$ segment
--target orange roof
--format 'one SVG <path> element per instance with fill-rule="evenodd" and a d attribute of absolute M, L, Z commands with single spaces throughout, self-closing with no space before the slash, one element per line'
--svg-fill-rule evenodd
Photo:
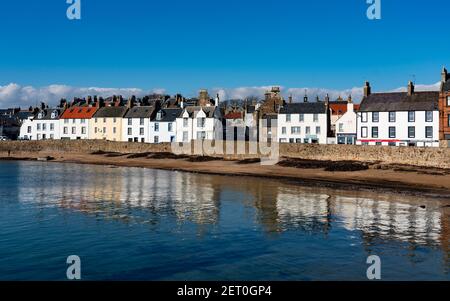
<path fill-rule="evenodd" d="M 71 107 L 67 109 L 66 109 L 60 118 L 61 119 L 91 119 L 98 109 L 99 108 L 93 107 Z"/>
<path fill-rule="evenodd" d="M 231 112 L 227 114 L 223 117 L 226 119 L 241 119 L 242 117 L 242 113 L 240 112 Z"/>
<path fill-rule="evenodd" d="M 347 111 L 347 103 L 330 103 L 330 108 L 333 115 L 342 115 L 346 113 Z"/>

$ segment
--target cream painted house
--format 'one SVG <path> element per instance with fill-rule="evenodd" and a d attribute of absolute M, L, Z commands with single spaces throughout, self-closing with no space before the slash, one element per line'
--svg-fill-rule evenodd
<path fill-rule="evenodd" d="M 126 113 L 128 109 L 127 107 L 116 107 L 113 106 L 109 107 L 104 107 L 99 109 L 96 113 L 93 118 L 89 120 L 89 132 L 90 134 L 89 139 L 98 140 L 119 141 L 123 141 L 123 128 L 123 118 Z"/>

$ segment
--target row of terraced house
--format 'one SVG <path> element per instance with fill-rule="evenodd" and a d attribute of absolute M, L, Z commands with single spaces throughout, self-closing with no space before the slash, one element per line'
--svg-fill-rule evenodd
<path fill-rule="evenodd" d="M 450 139 L 450 78 L 445 67 L 441 75 L 441 84 L 440 91 L 416 91 L 414 84 L 410 81 L 405 92 L 373 93 L 369 82 L 365 82 L 363 97 L 360 104 L 355 104 L 350 96 L 346 99 L 331 100 L 328 95 L 323 99 L 310 100 L 307 95 L 300 101 L 295 102 L 291 95 L 286 101 L 282 96 L 280 87 L 274 87 L 265 94 L 264 100 L 220 102 L 219 95 L 215 99 L 210 98 L 206 90 L 201 90 L 198 98 L 187 99 L 179 95 L 143 101 L 131 98 L 125 102 L 120 96 L 102 100 L 98 98 L 76 99 L 70 104 L 64 101 L 56 108 L 50 108 L 46 106 L 36 109 L 23 120 L 20 130 L 19 139 L 28 140 L 69 139 L 88 139 L 148 143 L 179 142 L 187 142 L 200 139 L 225 139 L 244 140 L 255 139 L 291 143 L 345 144 L 430 147 L 447 146 Z"/>

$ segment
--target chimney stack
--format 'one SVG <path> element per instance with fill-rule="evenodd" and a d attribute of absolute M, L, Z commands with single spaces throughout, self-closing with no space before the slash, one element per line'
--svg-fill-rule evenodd
<path fill-rule="evenodd" d="M 364 97 L 367 97 L 371 95 L 371 87 L 369 82 L 367 81 L 365 82 L 364 91 Z"/>
<path fill-rule="evenodd" d="M 216 95 L 215 104 L 215 106 L 219 106 L 220 99 L 219 94 L 218 92 Z"/>
<path fill-rule="evenodd" d="M 441 75 L 441 79 L 442 83 L 446 83 L 448 79 L 448 73 L 446 68 L 444 67 L 443 67 Z"/>
<path fill-rule="evenodd" d="M 415 89 L 413 82 L 411 81 L 409 81 L 408 86 L 408 96 L 412 96 L 414 93 L 414 87 Z"/>

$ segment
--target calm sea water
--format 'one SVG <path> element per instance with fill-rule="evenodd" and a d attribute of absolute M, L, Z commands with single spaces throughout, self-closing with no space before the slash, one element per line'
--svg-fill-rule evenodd
<path fill-rule="evenodd" d="M 442 201 L 363 193 L 348 193 L 331 190 L 309 189 L 277 181 L 238 177 L 226 177 L 134 168 L 121 168 L 68 164 L 27 162 L 2 162 L 0 166 L 0 280 L 66 280 L 66 260 L 69 255 L 78 255 L 81 259 L 82 278 L 86 280 L 366 280 L 366 260 L 369 255 L 379 255 L 382 261 L 382 279 L 387 280 L 450 280 L 450 210 Z"/>

